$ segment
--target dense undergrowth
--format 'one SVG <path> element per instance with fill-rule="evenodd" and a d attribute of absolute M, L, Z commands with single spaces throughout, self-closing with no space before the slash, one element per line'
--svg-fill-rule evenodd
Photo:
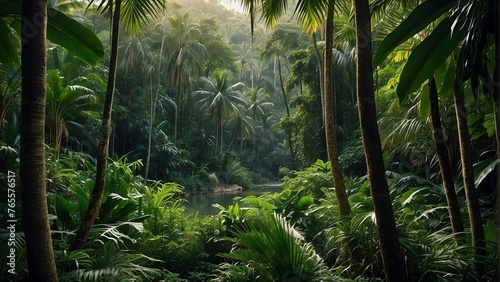
<path fill-rule="evenodd" d="M 304 170 L 291 173 L 283 178 L 283 190 L 279 193 L 268 193 L 258 197 L 252 196 L 236 200 L 232 206 L 222 207 L 219 214 L 209 216 L 185 215 L 183 203 L 183 187 L 175 183 L 145 183 L 143 178 L 133 173 L 142 165 L 139 161 L 128 163 L 125 158 L 110 162 L 106 180 L 107 186 L 99 216 L 84 249 L 70 252 L 68 247 L 88 202 L 93 180 L 94 169 L 91 160 L 79 155 L 64 155 L 59 162 L 49 162 L 48 171 L 49 210 L 58 272 L 61 281 L 351 281 L 375 281 L 384 278 L 383 267 L 377 240 L 375 217 L 367 180 L 362 177 L 347 178 L 352 215 L 340 220 L 328 164 L 321 161 Z M 495 281 L 497 254 L 495 215 L 494 209 L 483 206 L 484 227 L 486 238 L 486 255 L 480 259 L 484 267 L 484 275 L 478 278 L 471 269 L 472 262 L 469 230 L 458 241 L 452 234 L 443 190 L 441 186 L 413 174 L 388 173 L 391 194 L 399 231 L 399 240 L 404 250 L 409 276 L 412 281 Z M 16 277 L 19 282 L 27 275 L 27 263 L 22 230 L 16 230 Z M 13 277 L 6 274 L 9 232 L 0 232 L 1 280 Z M 356 242 L 356 256 L 350 255 L 346 246 L 351 240 Z M 462 208 L 462 215 L 467 224 L 466 208 Z M 7 218 L 3 215 L 0 222 L 5 226 Z M 459 199 L 462 203 L 466 200 L 459 192 Z M 2 209 L 8 204 L 3 200 Z"/>

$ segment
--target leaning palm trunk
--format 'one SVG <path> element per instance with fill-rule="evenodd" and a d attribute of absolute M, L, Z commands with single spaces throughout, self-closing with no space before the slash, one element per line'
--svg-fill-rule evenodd
<path fill-rule="evenodd" d="M 380 137 L 378 130 L 375 100 L 373 86 L 373 75 L 371 37 L 371 18 L 368 0 L 355 0 L 356 41 L 357 55 L 357 93 L 361 131 L 373 204 L 375 212 L 380 250 L 384 267 L 386 281 L 391 282 L 408 281 L 405 264 L 399 242 L 395 220 L 385 172 Z"/>
<path fill-rule="evenodd" d="M 116 0 L 114 14 L 113 14 L 111 50 L 107 89 L 104 106 L 100 134 L 100 140 L 98 145 L 97 156 L 96 177 L 94 186 L 87 209 L 81 221 L 80 226 L 76 233 L 69 250 L 74 250 L 82 248 L 86 241 L 90 231 L 96 218 L 99 213 L 102 198 L 104 190 L 108 152 L 109 139 L 111 130 L 111 117 L 113 97 L 115 87 L 115 83 L 117 62 L 117 55 L 119 32 L 119 25 L 121 0 Z"/>
<path fill-rule="evenodd" d="M 21 138 L 20 157 L 20 179 L 23 227 L 25 236 L 29 276 L 30 281 L 58 281 L 49 224 L 46 191 L 45 166 L 45 149 L 44 145 L 45 133 L 46 79 L 46 38 L 47 16 L 47 1 L 30 1 L 24 0 L 22 4 L 22 82 L 21 120 L 20 131 Z"/>
<path fill-rule="evenodd" d="M 322 90 L 323 118 L 325 131 L 327 150 L 335 192 L 337 200 L 337 204 L 342 221 L 346 224 L 348 224 L 347 216 L 351 215 L 351 208 L 348 199 L 342 171 L 340 165 L 336 132 L 335 112 L 334 87 L 334 82 L 332 77 L 333 69 L 333 33 L 334 1 L 330 1 L 326 20 L 325 31 L 326 35 L 325 39 L 324 60 L 322 67 L 324 71 L 322 84 L 324 88 Z M 357 259 L 360 259 L 360 256 L 357 239 L 348 241 L 347 246 L 352 264 L 355 265 Z M 356 275 L 356 271 L 353 267 L 351 271 L 353 275 Z"/>
<path fill-rule="evenodd" d="M 474 181 L 473 162 L 472 148 L 471 147 L 467 121 L 467 115 L 464 100 L 464 94 L 456 78 L 453 85 L 453 95 L 455 106 L 458 130 L 463 181 L 469 215 L 470 225 L 472 240 L 472 244 L 474 248 L 474 263 L 473 267 L 475 272 L 478 277 L 481 277 L 483 268 L 480 262 L 485 250 L 484 233 L 480 208 Z"/>
<path fill-rule="evenodd" d="M 438 94 L 435 80 L 432 76 L 429 80 L 429 85 L 430 89 L 429 93 L 430 103 L 430 117 L 434 143 L 435 146 L 445 193 L 452 230 L 457 241 L 463 239 L 462 233 L 464 230 L 463 222 L 453 180 L 453 177 L 451 168 L 447 149 L 444 142 L 444 133 L 441 124 L 441 120 L 439 110 L 439 105 Z"/>
<path fill-rule="evenodd" d="M 324 81 L 325 123 L 325 130 L 327 149 L 336 194 L 339 211 L 341 216 L 346 216 L 351 213 L 351 209 L 348 200 L 344 181 L 340 165 L 336 134 L 335 111 L 335 104 L 334 100 L 332 72 L 333 72 L 333 24 L 334 6 L 333 1 L 330 1 L 326 22 L 326 32 L 324 56 Z"/>

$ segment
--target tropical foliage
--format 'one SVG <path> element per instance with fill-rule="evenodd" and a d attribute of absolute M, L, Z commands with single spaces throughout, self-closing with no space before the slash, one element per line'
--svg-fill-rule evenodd
<path fill-rule="evenodd" d="M 421 1 L 238 1 L 244 12 L 230 11 L 217 1 L 66 1 L 48 1 L 45 74 L 41 89 L 46 91 L 45 110 L 30 110 L 26 63 L 19 58 L 24 44 L 20 0 L 0 2 L 0 192 L 8 197 L 0 197 L 0 281 L 23 281 L 47 275 L 33 266 L 33 241 L 55 254 L 45 262 L 61 281 L 392 281 L 395 273 L 387 261 L 388 249 L 401 250 L 403 266 L 397 271 L 410 281 L 498 281 L 498 171 L 499 167 L 498 98 L 499 65 L 498 1 L 435 0 Z M 32 201 L 25 180 L 36 176 L 49 212 L 30 213 Z M 45 240 L 35 240 L 37 233 L 22 223 L 26 220 L 49 223 Z M 86 239 L 74 244 L 89 211 L 96 217 L 88 226 Z M 390 218 L 380 218 L 380 198 L 386 199 Z M 36 142 L 25 130 L 36 125 L 39 129 Z M 400 246 L 387 246 L 387 233 L 391 235 Z M 31 113 L 44 118 L 26 124 Z M 367 133 L 379 134 L 380 147 L 376 139 L 367 139 Z M 11 255 L 15 254 L 15 275 L 12 271 Z M 28 154 L 36 146 L 38 157 Z M 100 198 L 93 196 L 101 184 Z M 386 228 L 392 219 L 396 229 Z M 365 74 L 373 66 L 373 75 Z M 223 204 L 222 197 L 232 198 Z"/>

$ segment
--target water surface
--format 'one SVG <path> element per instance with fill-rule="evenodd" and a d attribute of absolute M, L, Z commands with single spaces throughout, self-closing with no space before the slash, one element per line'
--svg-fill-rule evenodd
<path fill-rule="evenodd" d="M 198 216 L 211 215 L 217 215 L 221 210 L 213 205 L 218 204 L 226 208 L 230 205 L 234 204 L 233 198 L 238 197 L 242 198 L 253 195 L 258 197 L 266 192 L 280 192 L 282 189 L 280 182 L 272 182 L 261 185 L 256 185 L 252 188 L 240 191 L 236 191 L 217 193 L 211 193 L 192 195 L 187 196 L 184 204 L 185 208 L 185 214 L 188 215 L 194 214 L 198 211 Z"/>

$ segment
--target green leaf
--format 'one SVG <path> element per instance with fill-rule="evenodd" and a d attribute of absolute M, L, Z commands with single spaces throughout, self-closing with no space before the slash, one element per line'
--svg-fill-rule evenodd
<path fill-rule="evenodd" d="M 420 117 L 425 120 L 429 115 L 430 109 L 430 105 L 429 86 L 430 85 L 426 84 L 422 87 L 422 89 L 420 97 L 420 108 L 419 106 L 420 113 Z"/>
<path fill-rule="evenodd" d="M 12 30 L 3 19 L 0 18 L 0 64 L 4 64 L 8 66 L 20 65 L 18 50 L 19 48 L 19 41 L 15 34 Z"/>
<path fill-rule="evenodd" d="M 313 203 L 314 205 L 314 198 L 311 196 L 302 196 L 296 204 L 296 207 L 300 210 L 305 210 L 311 206 Z"/>
<path fill-rule="evenodd" d="M 431 0 L 424 2 L 413 10 L 410 14 L 397 28 L 384 38 L 378 47 L 373 59 L 373 64 L 376 66 L 381 65 L 384 59 L 398 46 L 419 32 L 431 23 L 450 10 L 457 1 L 455 0 Z"/>
<path fill-rule="evenodd" d="M 438 90 L 439 91 L 441 98 L 443 94 L 449 92 L 452 88 L 453 83 L 456 72 L 456 64 L 455 64 L 451 62 L 448 64 L 448 68 L 445 75 L 444 80 L 441 86 L 441 88 L 440 89 L 438 84 Z"/>
<path fill-rule="evenodd" d="M 95 66 L 99 60 L 103 59 L 104 53 L 104 47 L 98 37 L 89 29 L 75 20 L 54 9 L 49 9 L 48 13 L 49 17 L 48 22 L 47 37 L 50 41 L 59 45 L 71 52 L 80 59 L 91 66 Z"/>
<path fill-rule="evenodd" d="M 103 58 L 104 54 L 104 48 L 101 41 L 99 39 L 92 31 L 82 24 L 77 21 L 54 9 L 48 8 L 48 14 L 47 39 L 54 43 L 59 45 L 71 52 L 80 59 L 93 67 L 97 62 Z M 7 0 L 0 3 L 0 18 L 4 17 L 21 16 L 21 2 L 17 0 Z"/>
<path fill-rule="evenodd" d="M 258 208 L 263 208 L 263 209 L 271 211 L 276 208 L 276 206 L 264 200 L 253 195 L 246 197 L 241 201 L 243 202 Z"/>
<path fill-rule="evenodd" d="M 55 207 L 56 213 L 58 218 L 65 227 L 70 228 L 70 229 L 74 227 L 74 221 L 72 216 L 73 212 L 77 206 L 77 203 L 71 202 L 62 197 L 58 195 L 55 195 Z"/>
<path fill-rule="evenodd" d="M 432 75 L 439 66 L 445 62 L 455 48 L 465 37 L 467 33 L 466 27 L 453 31 L 452 28 L 456 18 L 446 18 L 436 27 L 432 33 L 413 50 L 401 74 L 397 89 L 397 94 L 401 103 L 404 101 L 408 93 L 413 93 Z"/>
<path fill-rule="evenodd" d="M 498 163 L 500 163 L 500 159 L 496 158 L 490 158 L 474 164 L 475 184 L 477 188 L 481 183 L 495 168 Z"/>

